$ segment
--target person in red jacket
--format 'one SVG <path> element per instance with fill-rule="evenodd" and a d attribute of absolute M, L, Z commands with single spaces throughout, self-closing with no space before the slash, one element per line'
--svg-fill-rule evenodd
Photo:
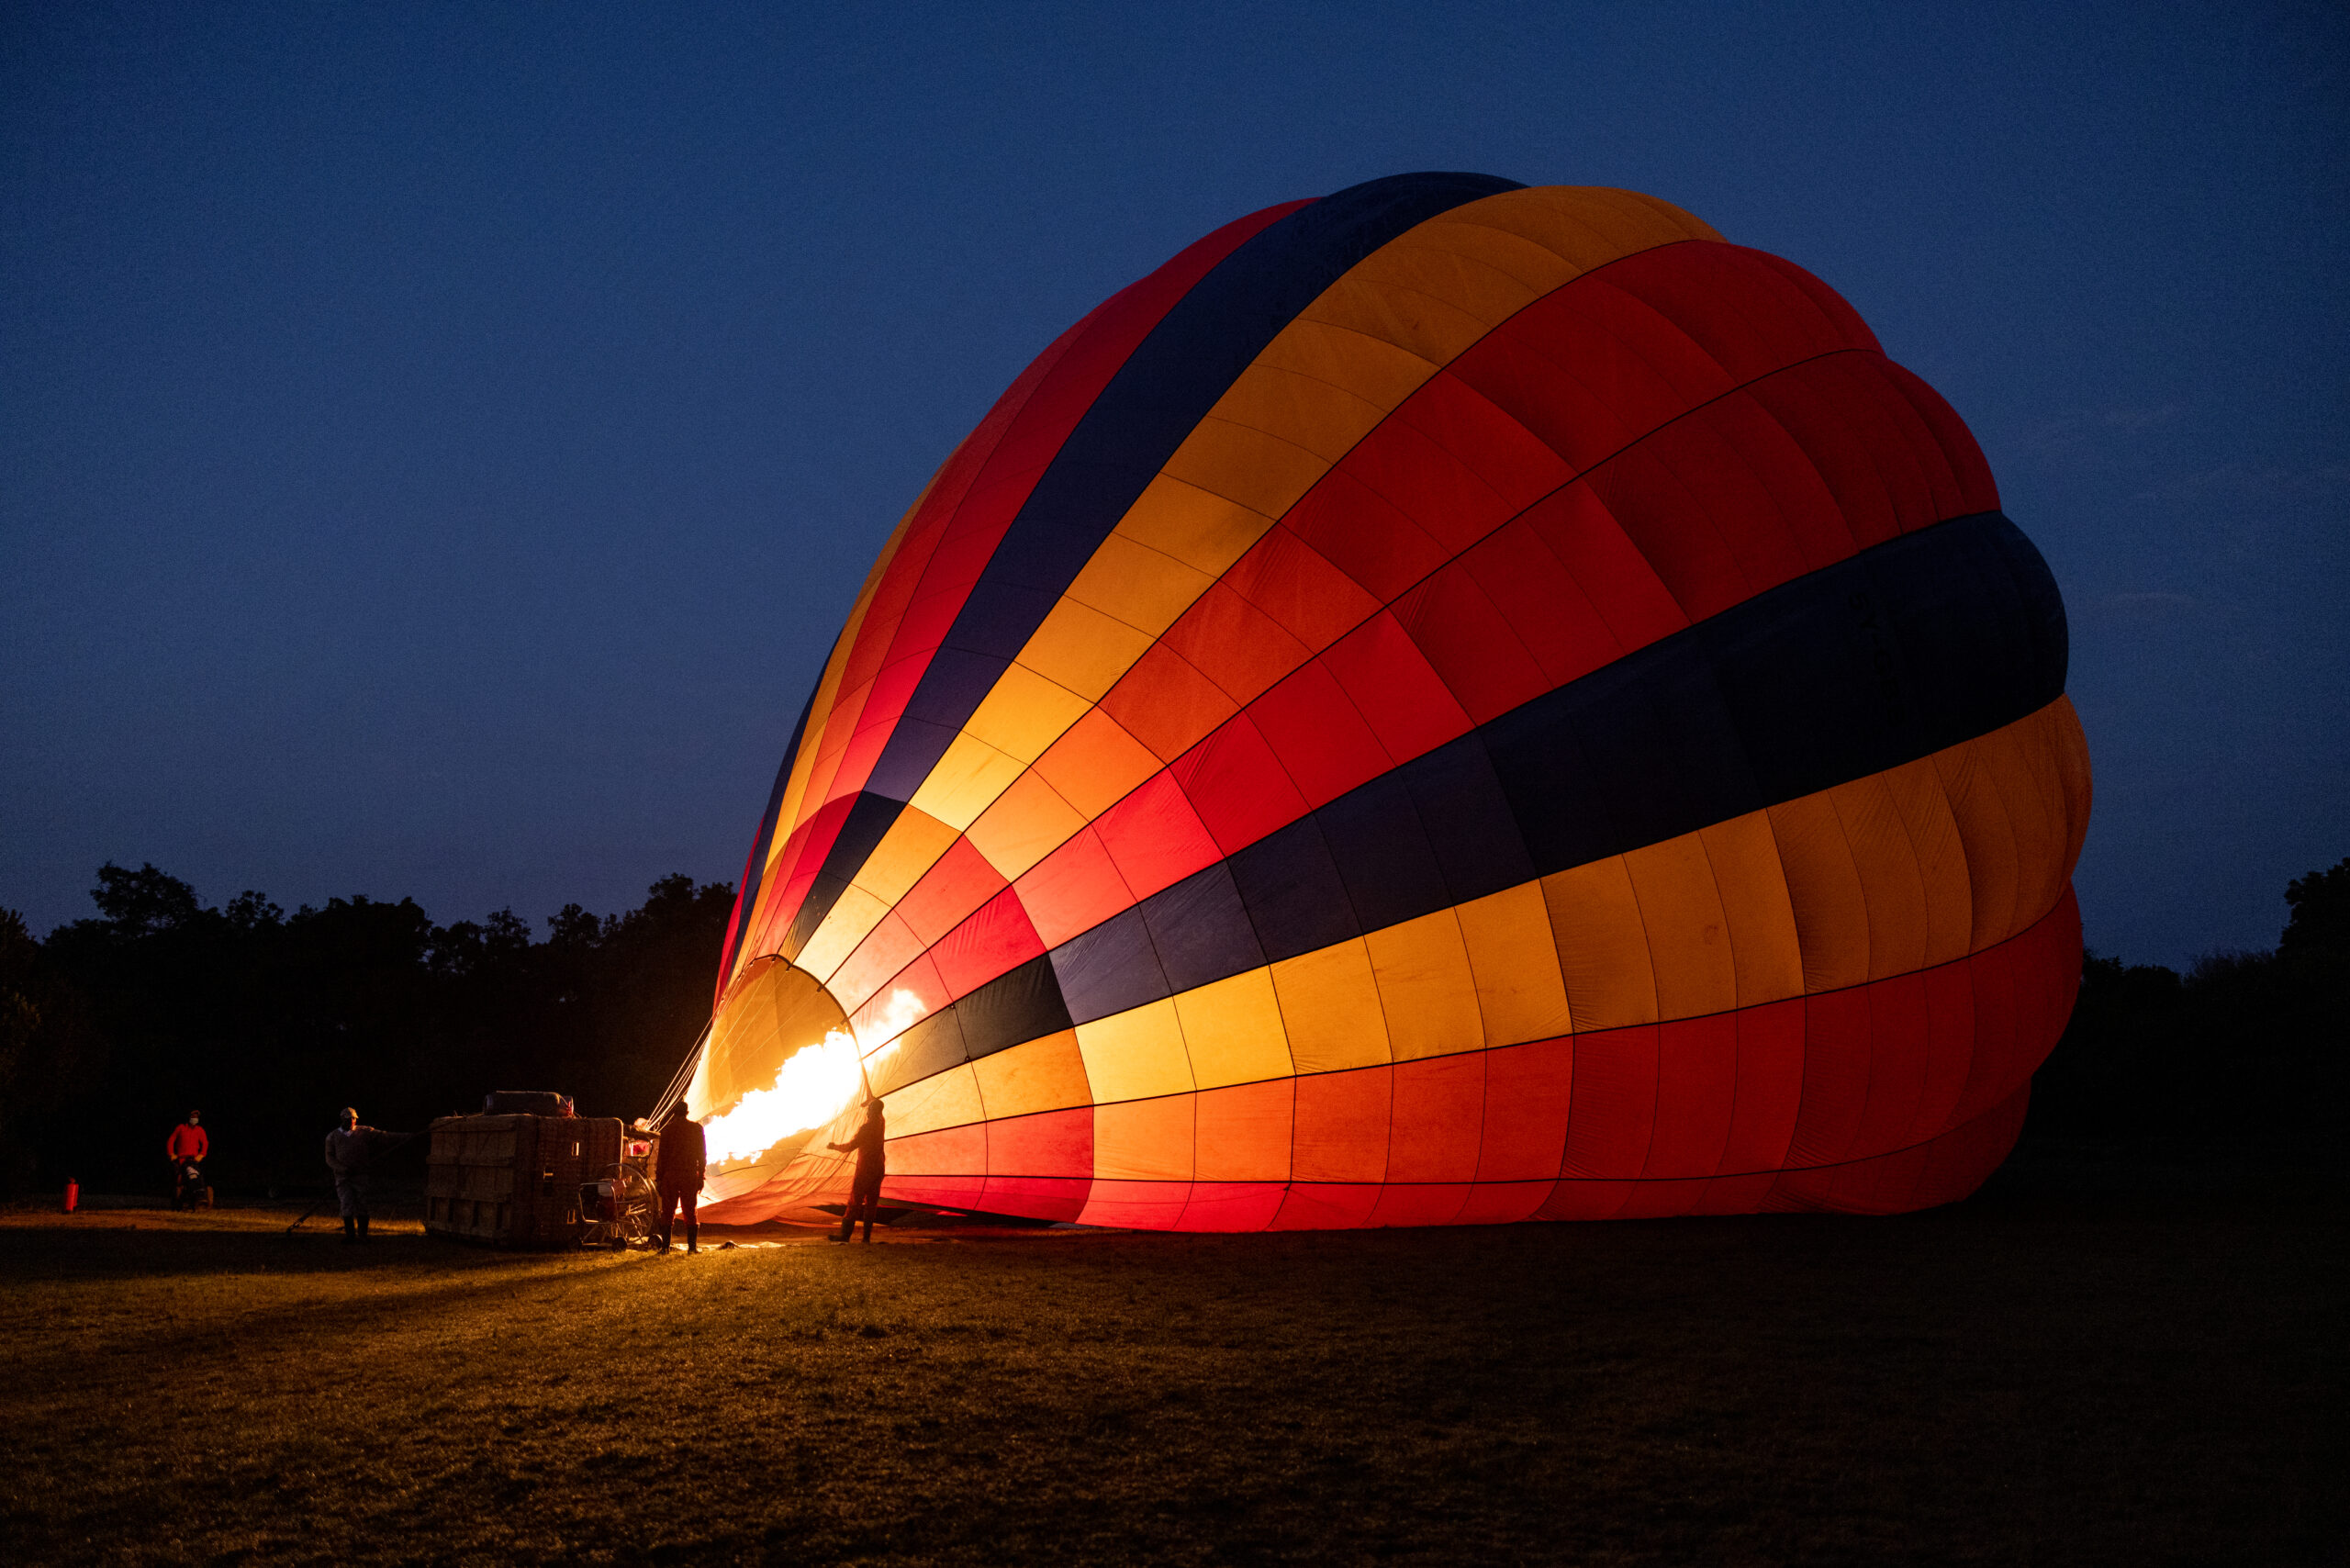
<path fill-rule="evenodd" d="M 697 1200 L 705 1182 L 706 1143 L 703 1127 L 689 1117 L 685 1103 L 681 1101 L 662 1126 L 655 1159 L 655 1187 L 661 1214 L 657 1228 L 662 1253 L 671 1249 L 673 1211 L 682 1205 L 688 1255 L 698 1252 Z"/>
<path fill-rule="evenodd" d="M 208 1137 L 200 1125 L 200 1113 L 191 1109 L 185 1123 L 176 1126 L 167 1138 L 166 1156 L 173 1170 L 175 1208 L 185 1206 L 192 1192 L 204 1192 L 208 1207 L 208 1192 L 204 1183 L 200 1164 L 208 1155 Z"/>

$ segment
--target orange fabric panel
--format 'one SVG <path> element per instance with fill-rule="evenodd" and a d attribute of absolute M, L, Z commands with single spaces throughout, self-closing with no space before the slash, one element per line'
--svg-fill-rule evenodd
<path fill-rule="evenodd" d="M 1571 1110 L 1574 1048 L 1572 1040 L 1560 1037 L 1486 1052 L 1485 1101 L 1476 1180 L 1481 1183 L 1550 1180 L 1559 1171 Z M 1528 1214 L 1542 1200 L 1538 1193 L 1528 1205 Z"/>
<path fill-rule="evenodd" d="M 1391 1183 L 1468 1182 L 1478 1170 L 1485 1102 L 1486 1052 L 1472 1051 L 1457 1055 L 1398 1063 L 1394 1069 L 1387 1181 Z"/>
<path fill-rule="evenodd" d="M 1815 993 L 1841 990 L 1865 982 L 1869 973 L 1869 924 L 1862 881 L 1841 820 L 1828 794 L 1810 795 L 1771 807 L 1767 812 L 1785 878 L 1801 950 L 1805 991 Z"/>
<path fill-rule="evenodd" d="M 1539 883 L 1528 883 L 1456 907 L 1473 977 L 1484 1045 L 1499 1047 L 1569 1034 L 1573 1025 L 1547 907 Z"/>
<path fill-rule="evenodd" d="M 1652 1022 L 1658 1017 L 1657 990 L 1649 945 L 1630 877 L 1621 856 L 1540 879 L 1550 919 L 1557 942 L 1563 981 L 1576 1031 L 1584 1032 Z"/>
<path fill-rule="evenodd" d="M 1757 811 L 1708 827 L 1697 834 L 1712 870 L 1727 924 L 1739 1006 L 1749 1006 L 1803 994 L 1803 972 L 1801 949 L 1784 871 L 1767 815 Z"/>
<path fill-rule="evenodd" d="M 1199 670 L 1235 704 L 1247 703 L 1310 656 L 1310 649 L 1225 582 L 1208 591 L 1164 636 L 1162 644 Z"/>
<path fill-rule="evenodd" d="M 853 1009 L 861 1006 L 924 951 L 927 945 L 893 912 L 881 920 L 846 963 L 825 983 L 845 1008 Z"/>
<path fill-rule="evenodd" d="M 1386 1179 L 1393 1070 L 1385 1066 L 1351 1071 L 1304 1076 L 1294 1081 L 1295 1097 L 1292 1179 L 1302 1182 L 1378 1182 Z"/>
<path fill-rule="evenodd" d="M 957 839 L 894 911 L 925 944 L 934 942 L 1010 884 L 967 839 Z"/>
<path fill-rule="evenodd" d="M 1180 1094 L 1162 1098 L 1097 1105 L 1093 1114 L 1094 1172 L 1096 1180 L 1189 1181 L 1194 1165 L 1194 1095 Z"/>
<path fill-rule="evenodd" d="M 1171 760 L 1237 711 L 1237 705 L 1214 681 L 1164 641 L 1151 649 L 1104 699 L 1101 709 L 1163 761 Z"/>
<path fill-rule="evenodd" d="M 1076 1032 L 1071 1028 L 982 1057 L 971 1064 L 981 1102 L 990 1119 L 1001 1119 L 1091 1104 L 1092 1098 Z"/>
<path fill-rule="evenodd" d="M 1013 783 L 969 827 L 967 839 L 1007 879 L 1017 879 L 1084 826 L 1087 820 L 1033 769 Z"/>
<path fill-rule="evenodd" d="M 1304 647 L 1325 647 L 1381 608 L 1379 602 L 1290 529 L 1277 526 L 1225 577 L 1224 583 L 1290 633 Z"/>
<path fill-rule="evenodd" d="M 1043 942 L 1049 949 L 1128 908 L 1135 901 L 1097 834 L 1089 827 L 1021 878 L 1015 885 Z"/>
<path fill-rule="evenodd" d="M 1395 1061 L 1455 1053 L 1477 1047 L 1484 1040 L 1473 975 L 1457 916 L 1449 909 L 1368 934 L 1365 940 L 1385 1020 L 1390 1047 Z"/>
<path fill-rule="evenodd" d="M 1869 929 L 1869 978 L 1881 979 L 1913 970 L 1925 964 L 1927 924 L 1924 882 L 1892 794 L 1881 774 L 1835 787 L 1829 793 L 1852 852 L 1852 861 L 1860 878 Z"/>
<path fill-rule="evenodd" d="M 1090 819 L 1104 811 L 1161 767 L 1157 756 L 1098 707 L 1076 722 L 1036 763 L 1034 769 L 1077 810 Z"/>
<path fill-rule="evenodd" d="M 1882 778 L 1904 828 L 1923 892 L 1925 935 L 1923 966 L 1945 963 L 1964 956 L 1970 949 L 1974 923 L 1972 889 L 1956 821 L 1933 760 L 1930 756 L 1887 770 Z"/>
<path fill-rule="evenodd" d="M 1737 971 L 1730 949 L 1729 925 L 1701 837 L 1688 834 L 1632 851 L 1621 857 L 1636 895 L 1656 985 L 1658 1014 L 1664 1019 L 1683 1018 L 1728 1010 L 1737 1005 Z"/>
<path fill-rule="evenodd" d="M 1195 1097 L 1196 1178 L 1203 1182 L 1285 1182 L 1290 1176 L 1294 1090 L 1290 1079 L 1246 1084 L 1203 1092 Z"/>
<path fill-rule="evenodd" d="M 1304 1075 L 1385 1063 L 1391 1059 L 1389 1036 L 1367 944 L 1358 938 L 1274 963 L 1270 969 L 1296 1070 Z"/>

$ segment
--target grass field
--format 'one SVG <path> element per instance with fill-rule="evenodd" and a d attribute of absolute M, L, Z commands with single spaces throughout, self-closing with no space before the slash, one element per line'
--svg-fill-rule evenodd
<path fill-rule="evenodd" d="M 2344 1540 L 2344 1199 L 2340 1185 L 2280 1176 L 2134 1187 L 2129 1173 L 2077 1163 L 2002 1177 L 1967 1204 L 1894 1220 L 1792 1217 L 1229 1238 L 1077 1231 L 891 1233 L 874 1247 L 832 1248 L 800 1231 L 696 1257 L 509 1256 L 450 1246 L 397 1223 L 353 1249 L 316 1222 L 288 1239 L 285 1211 L 0 1215 L 0 1553 L 9 1561 L 1163 1562 L 2159 1563 L 2340 1562 Z"/>

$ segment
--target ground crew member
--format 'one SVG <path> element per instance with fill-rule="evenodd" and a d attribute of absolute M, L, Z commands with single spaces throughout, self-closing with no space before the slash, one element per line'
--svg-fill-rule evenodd
<path fill-rule="evenodd" d="M 174 1208 L 184 1207 L 190 1191 L 202 1187 L 201 1163 L 208 1154 L 208 1137 L 200 1125 L 200 1114 L 192 1109 L 184 1123 L 176 1126 L 167 1138 L 166 1154 L 174 1170 Z"/>
<path fill-rule="evenodd" d="M 345 1107 L 339 1126 L 325 1137 L 325 1161 L 331 1171 L 346 1244 L 366 1239 L 369 1217 L 366 1204 L 367 1171 L 378 1141 L 386 1136 L 376 1129 L 360 1125 L 355 1109 Z"/>
<path fill-rule="evenodd" d="M 885 1115 L 878 1096 L 868 1096 L 863 1123 L 848 1142 L 828 1144 L 828 1148 L 837 1151 L 856 1150 L 857 1157 L 849 1200 L 844 1210 L 842 1227 L 834 1241 L 848 1242 L 861 1214 L 865 1228 L 863 1241 L 870 1245 L 880 1185 L 885 1172 Z"/>
<path fill-rule="evenodd" d="M 681 1204 L 688 1254 L 698 1253 L 697 1202 L 706 1178 L 706 1144 L 703 1127 L 688 1116 L 686 1104 L 680 1101 L 662 1127 L 655 1159 L 655 1189 L 660 1207 L 659 1232 L 662 1253 L 671 1249 L 673 1213 Z"/>

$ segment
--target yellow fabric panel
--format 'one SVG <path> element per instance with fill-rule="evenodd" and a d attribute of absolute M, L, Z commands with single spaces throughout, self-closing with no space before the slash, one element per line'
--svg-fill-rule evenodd
<path fill-rule="evenodd" d="M 1076 1032 L 1072 1028 L 990 1054 L 971 1063 L 982 1104 L 989 1118 L 1002 1118 L 1088 1105 L 1092 1099 Z"/>
<path fill-rule="evenodd" d="M 1257 364 L 1344 386 L 1357 395 L 1391 412 L 1438 368 L 1429 361 L 1393 343 L 1339 325 L 1301 318 L 1283 329 L 1259 356 Z"/>
<path fill-rule="evenodd" d="M 1391 409 L 1355 392 L 1346 384 L 1306 375 L 1260 361 L 1236 381 L 1210 411 L 1210 417 L 1270 433 L 1312 454 L 1325 468 L 1338 462 Z"/>
<path fill-rule="evenodd" d="M 1803 995 L 1804 979 L 1801 947 L 1778 849 L 1766 814 L 1758 811 L 1703 829 L 1699 833 L 1726 918 L 1733 962 L 1737 1004 L 1741 1007 Z"/>
<path fill-rule="evenodd" d="M 1098 1104 L 1093 1114 L 1093 1175 L 1099 1180 L 1190 1181 L 1193 1168 L 1193 1101 L 1188 1094 L 1134 1103 Z"/>
<path fill-rule="evenodd" d="M 1802 954 L 1804 988 L 1809 993 L 1862 984 L 1868 977 L 1870 946 L 1868 915 L 1861 877 L 1841 822 L 1828 793 L 1822 792 L 1771 807 L 1767 812 L 1784 871 Z"/>
<path fill-rule="evenodd" d="M 1961 958 L 1970 951 L 1974 922 L 1972 889 L 1956 819 L 1930 756 L 1890 769 L 1882 778 L 1908 835 L 1923 892 L 1926 936 L 1923 966 L 1933 966 Z"/>
<path fill-rule="evenodd" d="M 1066 598 L 1058 602 L 1021 653 L 1018 662 L 1091 701 L 1098 701 L 1156 640 L 1154 634 Z"/>
<path fill-rule="evenodd" d="M 1704 221 L 1672 205 L 1638 193 L 1606 187 L 1548 186 L 1499 194 L 1450 210 L 1413 231 L 1440 244 L 1453 228 L 1485 228 L 1528 241 L 1562 260 L 1578 274 L 1634 252 L 1686 239 L 1722 242 L 1723 237 Z"/>
<path fill-rule="evenodd" d="M 1658 1015 L 1657 990 L 1649 945 L 1633 886 L 1622 857 L 1613 857 L 1540 879 L 1575 1030 L 1585 1031 L 1656 1022 Z"/>
<path fill-rule="evenodd" d="M 1173 998 L 1197 1087 L 1203 1090 L 1289 1076 L 1294 1070 L 1270 969 L 1258 969 L 1197 988 Z"/>
<path fill-rule="evenodd" d="M 967 831 L 970 842 L 1008 881 L 1018 878 L 1084 826 L 1088 820 L 1049 786 L 1037 772 L 1030 770 L 1011 786 Z"/>
<path fill-rule="evenodd" d="M 1116 532 L 1210 577 L 1220 577 L 1272 524 L 1273 520 L 1243 505 L 1163 473 L 1152 481 L 1117 527 Z M 1146 628 L 1155 634 L 1165 626 Z"/>
<path fill-rule="evenodd" d="M 1016 662 L 1006 668 L 965 726 L 966 733 L 996 747 L 1024 765 L 1034 761 L 1091 705 L 1083 698 Z"/>
<path fill-rule="evenodd" d="M 1658 1015 L 1666 1019 L 1699 1016 L 1733 1009 L 1738 1002 L 1737 970 L 1731 948 L 1729 923 L 1702 837 L 1691 833 L 1633 851 L 1622 857 L 1639 908 L 1654 976 Z"/>
<path fill-rule="evenodd" d="M 829 980 L 890 909 L 890 905 L 853 884 L 844 890 L 808 943 L 793 959 L 794 964 L 823 980 Z"/>
<path fill-rule="evenodd" d="M 1837 786 L 1827 792 L 1843 827 L 1862 888 L 1869 931 L 1868 977 L 1874 980 L 1923 968 L 1926 947 L 1925 890 L 1914 850 L 1883 776 L 1874 775 Z"/>
<path fill-rule="evenodd" d="M 1299 1073 L 1328 1071 L 1387 1062 L 1391 1059 L 1388 1033 L 1366 941 L 1357 938 L 1274 963 L 1270 969 L 1295 1068 Z"/>
<path fill-rule="evenodd" d="M 910 802 L 959 830 L 964 829 L 1019 776 L 1025 764 L 967 732 L 957 735 Z"/>
<path fill-rule="evenodd" d="M 1539 882 L 1530 882 L 1458 906 L 1457 913 L 1474 980 L 1485 1046 L 1499 1046 L 1554 1037 L 1572 1031 L 1572 1022 L 1547 907 Z"/>
<path fill-rule="evenodd" d="M 954 828 L 911 806 L 902 811 L 852 879 L 854 885 L 872 894 L 885 905 L 894 905 L 951 846 L 957 835 Z"/>
<path fill-rule="evenodd" d="M 1212 413 L 1202 420 L 1169 459 L 1164 473 L 1272 518 L 1281 516 L 1328 471 L 1330 464 L 1302 444 L 1264 430 L 1222 419 Z M 1365 429 L 1377 422 L 1376 410 L 1366 418 Z"/>
<path fill-rule="evenodd" d="M 1163 1000 L 1077 1026 L 1076 1032 L 1087 1076 L 1096 1104 L 1188 1092 L 1195 1087 L 1173 1001 Z"/>
<path fill-rule="evenodd" d="M 1437 365 L 1449 364 L 1507 315 L 1485 317 L 1409 286 L 1400 286 L 1389 278 L 1403 271 L 1403 257 L 1389 258 L 1384 251 L 1340 279 L 1300 314 L 1318 323 L 1344 328 L 1388 342 Z M 1528 302 L 1539 294 L 1513 286 L 1502 274 L 1492 275 Z M 1366 270 L 1384 258 L 1388 264 L 1379 270 L 1390 276 L 1373 276 Z M 1434 284 L 1430 267 L 1419 268 L 1420 280 Z"/>
<path fill-rule="evenodd" d="M 1036 762 L 1035 770 L 1090 822 L 1161 768 L 1158 758 L 1106 713 L 1093 709 Z"/>
<path fill-rule="evenodd" d="M 1068 596 L 1139 629 L 1149 631 L 1169 625 L 1214 580 L 1159 552 L 1115 532 L 1107 537 L 1070 586 Z"/>
<path fill-rule="evenodd" d="M 1473 977 L 1458 918 L 1450 908 L 1368 934 L 1365 939 L 1385 1019 L 1392 1058 L 1398 1061 L 1455 1053 L 1479 1047 L 1484 1038 Z"/>
<path fill-rule="evenodd" d="M 967 1062 L 883 1096 L 889 1133 L 894 1138 L 986 1120 L 978 1081 L 971 1065 Z"/>

